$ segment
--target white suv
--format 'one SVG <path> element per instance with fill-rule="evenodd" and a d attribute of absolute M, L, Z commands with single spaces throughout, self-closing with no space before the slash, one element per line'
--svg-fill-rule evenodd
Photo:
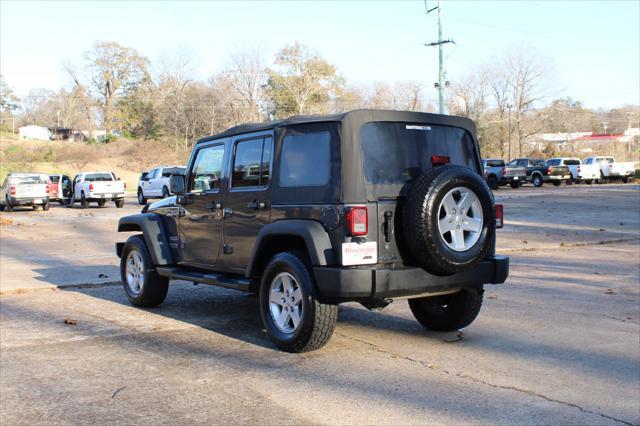
<path fill-rule="evenodd" d="M 184 175 L 186 168 L 181 166 L 165 166 L 155 168 L 147 172 L 142 174 L 138 184 L 137 197 L 140 205 L 145 205 L 148 198 L 165 198 L 171 195 L 169 181 L 171 175 Z"/>

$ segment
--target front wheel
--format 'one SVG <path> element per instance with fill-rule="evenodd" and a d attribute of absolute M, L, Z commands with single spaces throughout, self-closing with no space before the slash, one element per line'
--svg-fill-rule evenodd
<path fill-rule="evenodd" d="M 276 255 L 271 259 L 264 272 L 260 288 L 260 310 L 264 326 L 270 338 L 277 347 L 284 351 L 296 353 L 315 350 L 324 346 L 331 338 L 337 321 L 338 309 L 336 305 L 323 304 L 317 301 L 313 295 L 314 279 L 304 255 L 298 252 L 284 252 Z"/>
<path fill-rule="evenodd" d="M 137 197 L 139 205 L 145 205 L 147 201 L 147 200 L 144 196 L 142 189 L 139 189 L 137 195 Z"/>
<path fill-rule="evenodd" d="M 81 202 L 80 200 L 81 208 L 83 209 L 87 209 L 89 206 L 89 202 L 86 198 L 84 192 L 82 192 L 81 195 Z"/>
<path fill-rule="evenodd" d="M 542 177 L 538 174 L 535 174 L 532 178 L 532 184 L 536 187 L 540 187 L 543 185 L 543 181 Z"/>
<path fill-rule="evenodd" d="M 165 186 L 162 191 L 162 198 L 164 199 L 169 197 L 170 195 L 168 188 Z"/>
<path fill-rule="evenodd" d="M 422 326 L 429 330 L 445 332 L 457 330 L 465 327 L 471 324 L 475 319 L 479 313 L 482 305 L 484 291 L 482 286 L 479 287 L 463 289 L 455 293 L 438 296 L 409 299 L 409 306 L 414 316 Z"/>
<path fill-rule="evenodd" d="M 117 199 L 116 201 L 115 199 L 115 204 L 116 208 L 123 208 L 124 204 L 124 199 Z"/>
<path fill-rule="evenodd" d="M 165 300 L 168 290 L 168 278 L 160 276 L 154 269 L 152 261 L 143 237 L 139 235 L 135 235 L 128 239 L 122 251 L 120 264 L 121 278 L 127 298 L 134 305 L 140 307 L 151 307 L 159 305 Z"/>
<path fill-rule="evenodd" d="M 605 178 L 602 172 L 600 173 L 600 177 L 596 179 L 596 183 L 599 184 L 604 184 L 605 182 Z"/>

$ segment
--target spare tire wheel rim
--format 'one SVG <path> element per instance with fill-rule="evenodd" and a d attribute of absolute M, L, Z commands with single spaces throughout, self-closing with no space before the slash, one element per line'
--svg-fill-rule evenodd
<path fill-rule="evenodd" d="M 484 219 L 481 202 L 475 192 L 468 188 L 460 186 L 454 188 L 447 192 L 440 203 L 438 210 L 438 228 L 441 239 L 447 247 L 455 251 L 460 252 L 469 250 L 477 243 L 481 236 L 484 223 Z"/>
<path fill-rule="evenodd" d="M 271 283 L 269 293 L 269 311 L 272 319 L 279 331 L 288 334 L 294 333 L 300 325 L 303 313 L 302 292 L 299 284 L 293 275 L 287 272 L 282 272 L 275 276 Z"/>

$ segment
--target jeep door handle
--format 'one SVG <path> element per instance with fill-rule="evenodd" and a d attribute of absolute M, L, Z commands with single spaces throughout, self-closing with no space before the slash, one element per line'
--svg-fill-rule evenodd
<path fill-rule="evenodd" d="M 262 201 L 255 201 L 248 203 L 246 207 L 255 210 L 262 210 L 266 209 L 266 203 Z"/>

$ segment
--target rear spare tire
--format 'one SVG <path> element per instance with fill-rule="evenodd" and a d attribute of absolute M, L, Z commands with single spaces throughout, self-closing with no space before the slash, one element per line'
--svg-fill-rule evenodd
<path fill-rule="evenodd" d="M 404 239 L 416 262 L 425 270 L 436 275 L 449 275 L 470 269 L 487 255 L 495 230 L 495 219 L 493 195 L 484 180 L 475 172 L 465 167 L 452 165 L 437 167 L 424 173 L 416 179 L 408 193 L 402 215 L 403 233 Z"/>

